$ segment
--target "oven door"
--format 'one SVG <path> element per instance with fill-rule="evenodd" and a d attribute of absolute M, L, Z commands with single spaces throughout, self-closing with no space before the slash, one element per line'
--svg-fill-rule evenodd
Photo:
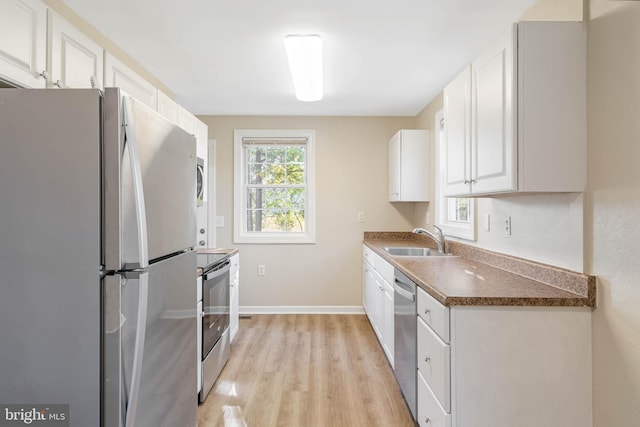
<path fill-rule="evenodd" d="M 230 260 L 227 259 L 203 276 L 203 302 L 202 335 L 202 360 L 204 360 L 221 336 L 229 328 L 230 282 Z"/>

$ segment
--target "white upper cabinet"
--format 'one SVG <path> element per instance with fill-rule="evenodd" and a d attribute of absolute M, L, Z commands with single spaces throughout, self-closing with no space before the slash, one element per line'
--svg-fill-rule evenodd
<path fill-rule="evenodd" d="M 129 94 L 156 111 L 158 104 L 158 89 L 141 76 L 112 55 L 106 51 L 104 61 L 105 69 L 104 73 L 105 77 L 104 87 L 119 87 Z"/>
<path fill-rule="evenodd" d="M 49 45 L 48 68 L 50 75 L 50 86 L 77 88 L 102 88 L 103 74 L 103 63 L 104 49 L 67 21 L 49 9 L 48 14 L 48 41 Z"/>
<path fill-rule="evenodd" d="M 443 115 L 446 119 L 444 139 L 444 175 L 446 194 L 462 194 L 469 191 L 469 181 L 468 174 L 470 169 L 471 153 L 471 145 L 470 141 L 471 135 L 471 66 L 469 65 L 444 89 L 443 98 Z"/>
<path fill-rule="evenodd" d="M 577 22 L 523 22 L 514 25 L 488 48 L 444 89 L 445 148 L 444 153 L 445 196 L 486 195 L 515 192 L 537 193 L 550 192 L 583 192 L 586 184 L 586 35 L 584 24 Z"/>
<path fill-rule="evenodd" d="M 46 80 L 41 74 L 45 74 L 46 61 L 46 6 L 40 0 L 3 0 L 0 4 L 0 77 L 20 86 L 36 88 L 42 88 L 46 86 Z"/>
<path fill-rule="evenodd" d="M 517 48 L 517 25 L 502 35 L 471 64 L 471 173 L 470 178 L 473 192 L 480 193 L 510 191 L 516 190 L 516 139 L 514 118 L 516 111 L 515 93 L 514 89 L 516 75 L 514 61 L 514 52 Z"/>
<path fill-rule="evenodd" d="M 427 130 L 400 130 L 389 141 L 389 202 L 403 201 L 420 202 L 429 200 L 429 187 L 428 183 L 429 175 L 429 135 Z"/>
<path fill-rule="evenodd" d="M 158 90 L 157 111 L 166 118 L 173 123 L 178 124 L 178 104 L 172 99 L 162 91 Z"/>

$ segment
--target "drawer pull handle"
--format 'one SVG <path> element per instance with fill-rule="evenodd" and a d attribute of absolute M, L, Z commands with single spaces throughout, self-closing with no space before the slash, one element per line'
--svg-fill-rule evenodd
<path fill-rule="evenodd" d="M 425 422 L 426 423 L 430 423 L 431 421 L 432 420 L 428 417 L 426 417 Z"/>
<path fill-rule="evenodd" d="M 430 362 L 431 358 L 428 356 L 425 357 L 425 362 Z"/>
<path fill-rule="evenodd" d="M 425 315 L 429 315 L 430 314 L 430 310 L 429 309 L 425 309 L 424 312 Z"/>

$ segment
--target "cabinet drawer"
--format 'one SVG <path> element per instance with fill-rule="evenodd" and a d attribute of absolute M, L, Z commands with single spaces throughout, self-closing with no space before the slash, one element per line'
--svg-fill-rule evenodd
<path fill-rule="evenodd" d="M 366 246 L 363 246 L 363 258 L 372 266 L 374 266 L 374 258 L 375 254 L 374 253 L 371 249 Z"/>
<path fill-rule="evenodd" d="M 432 392 L 421 373 L 418 371 L 417 378 L 417 396 L 418 404 L 417 413 L 418 423 L 420 427 L 451 427 L 451 415 L 444 410 Z"/>
<path fill-rule="evenodd" d="M 450 412 L 450 346 L 442 341 L 421 318 L 418 318 L 417 339 L 417 365 L 419 370 L 431 388 L 446 412 Z"/>
<path fill-rule="evenodd" d="M 430 326 L 445 343 L 450 343 L 449 320 L 449 308 L 443 305 L 422 289 L 418 288 L 417 303 L 417 314 L 423 319 L 426 324 Z"/>
<path fill-rule="evenodd" d="M 381 275 L 385 282 L 393 286 L 394 280 L 394 267 L 377 254 L 374 254 L 374 266 L 377 272 Z"/>

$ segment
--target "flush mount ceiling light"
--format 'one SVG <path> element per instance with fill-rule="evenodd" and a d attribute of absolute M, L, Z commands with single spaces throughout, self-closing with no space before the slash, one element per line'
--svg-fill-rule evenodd
<path fill-rule="evenodd" d="M 296 94 L 296 98 L 301 101 L 311 102 L 321 100 L 323 96 L 323 75 L 322 40 L 320 36 L 316 35 L 287 35 L 284 42 Z"/>

